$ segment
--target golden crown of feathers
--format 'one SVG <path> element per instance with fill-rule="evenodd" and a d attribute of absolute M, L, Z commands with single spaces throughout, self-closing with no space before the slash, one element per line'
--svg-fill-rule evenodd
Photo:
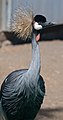
<path fill-rule="evenodd" d="M 17 34 L 17 35 L 19 38 L 23 38 L 25 41 L 27 38 L 31 38 L 32 28 L 33 14 L 33 13 L 31 9 L 27 10 L 23 9 L 19 9 L 19 11 L 18 9 L 13 17 L 12 24 L 12 31 Z"/>

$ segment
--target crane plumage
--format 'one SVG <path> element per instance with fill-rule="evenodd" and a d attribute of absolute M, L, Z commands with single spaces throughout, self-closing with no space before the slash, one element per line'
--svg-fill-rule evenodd
<path fill-rule="evenodd" d="M 29 69 L 18 70 L 14 71 L 7 76 L 4 81 L 1 87 L 0 96 L 1 105 L 4 112 L 6 116 L 6 119 L 5 120 L 34 120 L 35 117 L 39 110 L 41 105 L 43 102 L 44 97 L 45 93 L 45 86 L 44 81 L 41 75 L 40 74 L 40 70 L 41 66 L 40 61 L 40 54 L 39 45 L 37 41 L 36 40 L 37 35 L 40 34 L 40 30 L 43 28 L 41 27 L 40 26 L 38 22 L 38 26 L 36 28 L 38 27 L 40 29 L 35 29 L 34 26 L 34 24 L 36 21 L 37 20 L 33 21 L 32 27 L 32 31 L 31 33 L 32 37 L 31 42 L 32 40 L 32 58 L 31 63 Z M 39 36 L 38 39 L 40 39 Z M 3 120 L 5 119 L 1 119 Z M 40 15 L 39 16 L 40 18 Z"/>

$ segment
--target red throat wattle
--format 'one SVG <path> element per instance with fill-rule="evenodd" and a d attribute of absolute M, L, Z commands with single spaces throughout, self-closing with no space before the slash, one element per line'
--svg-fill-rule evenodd
<path fill-rule="evenodd" d="M 39 41 L 40 37 L 40 32 L 37 36 L 36 34 L 36 41 Z"/>

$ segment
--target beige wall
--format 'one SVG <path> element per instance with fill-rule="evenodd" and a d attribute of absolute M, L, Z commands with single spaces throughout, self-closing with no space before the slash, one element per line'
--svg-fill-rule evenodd
<path fill-rule="evenodd" d="M 1 30 L 1 26 L 2 22 L 1 23 L 2 19 L 2 0 L 0 0 L 0 28 Z"/>
<path fill-rule="evenodd" d="M 1 31 L 10 30 L 10 26 L 11 14 L 12 0 L 0 0 L 0 29 Z"/>

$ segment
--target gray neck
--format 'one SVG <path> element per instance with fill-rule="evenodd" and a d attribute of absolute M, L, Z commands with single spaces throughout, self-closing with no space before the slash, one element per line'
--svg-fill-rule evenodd
<path fill-rule="evenodd" d="M 33 34 L 32 43 L 32 60 L 28 71 L 29 71 L 30 74 L 31 72 L 30 76 L 34 76 L 35 78 L 38 77 L 39 77 L 40 71 L 40 53 L 39 46 L 35 39 L 35 34 Z"/>

